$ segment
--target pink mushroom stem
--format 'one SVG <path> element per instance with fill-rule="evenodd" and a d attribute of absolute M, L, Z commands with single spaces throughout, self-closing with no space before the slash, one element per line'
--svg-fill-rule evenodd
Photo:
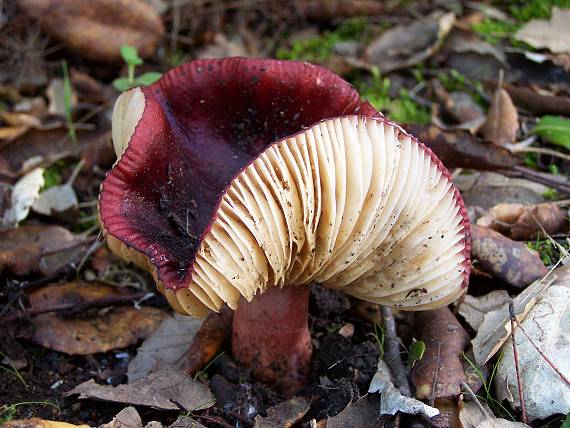
<path fill-rule="evenodd" d="M 261 295 L 256 296 L 250 304 L 243 299 L 234 315 L 233 324 L 232 349 L 234 357 L 241 363 L 250 368 L 255 379 L 273 385 L 285 395 L 292 395 L 304 385 L 310 370 L 312 346 L 308 323 L 308 312 L 310 287 L 306 285 L 270 289 Z"/>

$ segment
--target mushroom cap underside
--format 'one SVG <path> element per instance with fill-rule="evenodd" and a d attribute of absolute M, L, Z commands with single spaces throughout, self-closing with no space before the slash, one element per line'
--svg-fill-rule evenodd
<path fill-rule="evenodd" d="M 235 309 L 242 295 L 248 300 L 270 287 L 294 286 L 315 281 L 365 300 L 410 309 L 427 309 L 454 301 L 463 291 L 469 275 L 469 228 L 465 207 L 446 170 L 430 150 L 360 101 L 352 88 L 336 75 L 335 88 L 343 96 L 328 104 L 334 93 L 325 88 L 297 108 L 307 109 L 318 100 L 333 107 L 306 117 L 295 112 L 293 103 L 260 119 L 259 94 L 252 95 L 247 104 L 257 112 L 235 129 L 230 123 L 200 122 L 200 108 L 207 110 L 212 97 L 208 93 L 185 113 L 179 112 L 173 95 L 166 97 L 164 88 L 136 89 L 122 95 L 117 102 L 113 120 L 113 140 L 120 158 L 101 188 L 100 216 L 112 250 L 152 272 L 162 292 L 177 311 L 199 316 L 227 305 Z M 243 99 L 250 87 L 246 85 L 236 93 L 225 91 L 225 101 L 231 111 L 234 96 Z M 315 74 L 307 86 L 334 74 L 297 62 Z M 285 98 L 298 97 L 290 83 Z M 272 86 L 279 79 L 269 72 Z M 162 85 L 171 87 L 176 75 Z M 185 118 L 198 108 L 195 118 Z M 236 143 L 226 144 L 229 135 Z M 260 82 L 248 76 L 248 82 Z M 195 63 L 191 73 L 198 73 Z"/>

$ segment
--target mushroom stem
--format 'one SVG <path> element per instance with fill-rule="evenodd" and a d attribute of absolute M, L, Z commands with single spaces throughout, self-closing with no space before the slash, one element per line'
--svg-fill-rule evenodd
<path fill-rule="evenodd" d="M 235 358 L 242 364 L 250 368 L 255 379 L 272 385 L 283 394 L 292 395 L 303 386 L 309 373 L 312 346 L 308 323 L 308 310 L 310 289 L 308 285 L 269 289 L 264 293 L 254 297 L 253 302 L 242 301 L 235 312 L 233 322 L 232 350 Z"/>

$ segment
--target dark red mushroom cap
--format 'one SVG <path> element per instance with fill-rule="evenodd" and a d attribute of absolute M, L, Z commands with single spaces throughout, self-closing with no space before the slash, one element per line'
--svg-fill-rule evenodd
<path fill-rule="evenodd" d="M 457 191 L 451 184 L 449 173 L 431 152 L 395 125 L 388 122 L 369 104 L 361 100 L 351 85 L 327 70 L 306 63 L 238 58 L 195 61 L 170 71 L 154 85 L 125 92 L 116 103 L 113 120 L 113 138 L 119 159 L 102 184 L 99 215 L 112 250 L 152 272 L 159 286 L 176 310 L 199 316 L 226 304 L 235 309 L 241 295 L 250 300 L 265 289 L 319 281 L 364 299 L 412 308 L 429 307 L 455 299 L 464 287 L 469 270 L 469 229 L 465 209 Z"/>

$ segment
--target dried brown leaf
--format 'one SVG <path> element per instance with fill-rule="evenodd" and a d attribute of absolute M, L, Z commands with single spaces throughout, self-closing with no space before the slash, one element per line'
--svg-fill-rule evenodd
<path fill-rule="evenodd" d="M 56 313 L 46 313 L 33 316 L 32 321 L 34 328 L 32 340 L 42 346 L 72 355 L 87 355 L 126 347 L 150 335 L 167 315 L 163 310 L 150 307 L 144 307 L 138 310 L 131 306 L 115 307 L 109 311 L 98 311 L 81 316 L 73 317 L 66 317 L 62 314 Z M 108 285 L 97 283 L 72 282 L 61 285 L 51 285 L 32 292 L 28 295 L 32 311 L 40 311 L 44 308 L 48 308 L 72 302 L 81 307 L 86 301 L 100 299 L 104 297 L 122 295 L 119 291 Z"/>
<path fill-rule="evenodd" d="M 491 229 L 475 225 L 472 225 L 472 257 L 477 260 L 481 269 L 497 278 L 502 280 L 515 287 L 521 288 L 526 286 L 546 274 L 547 270 L 539 255 L 536 251 L 530 249 L 524 243 L 516 242 Z"/>
<path fill-rule="evenodd" d="M 420 340 L 425 341 L 426 347 L 423 358 L 416 363 L 412 372 L 412 381 L 416 387 L 416 397 L 420 399 L 431 399 L 456 396 L 461 393 L 461 384 L 465 379 L 465 375 L 462 360 L 462 354 L 469 341 L 469 336 L 448 308 L 445 307 L 437 310 L 420 312 L 416 313 L 416 329 Z"/>
<path fill-rule="evenodd" d="M 425 60 L 435 53 L 452 27 L 456 16 L 452 13 L 443 14 L 434 14 L 426 18 L 418 20 L 408 25 L 399 25 L 384 32 L 367 47 L 364 56 L 366 61 L 375 66 L 384 73 L 408 67 Z"/>
<path fill-rule="evenodd" d="M 165 30 L 160 17 L 152 7 L 144 1 L 136 0 L 17 0 L 18 7 L 29 16 L 38 19 L 44 31 L 78 55 L 94 61 L 113 63 L 121 63 L 120 45 L 129 45 L 137 48 L 139 55 L 144 58 L 152 56 Z"/>
<path fill-rule="evenodd" d="M 289 428 L 302 419 L 309 409 L 310 403 L 305 399 L 301 397 L 293 397 L 289 399 L 269 408 L 267 411 L 268 416 L 266 417 L 256 416 L 254 426 L 254 428 Z"/>
<path fill-rule="evenodd" d="M 177 369 L 171 366 L 166 366 L 161 369 L 150 374 L 146 377 L 130 384 L 115 387 L 98 384 L 92 379 L 79 385 L 64 395 L 68 396 L 78 394 L 80 399 L 85 398 L 104 401 L 108 401 L 133 405 L 150 407 L 163 410 L 180 410 L 179 405 L 188 411 L 207 409 L 214 404 L 215 398 L 206 386 Z"/>
<path fill-rule="evenodd" d="M 298 11 L 310 19 L 325 21 L 337 18 L 372 15 L 379 15 L 389 9 L 384 3 L 373 0 L 353 0 L 349 2 L 342 0 L 298 0 L 294 3 Z"/>
<path fill-rule="evenodd" d="M 469 132 L 460 130 L 451 132 L 444 131 L 435 126 L 429 125 L 412 125 L 406 126 L 406 130 L 413 134 L 423 143 L 427 145 L 442 161 L 449 168 L 454 168 L 456 167 L 490 171 L 504 169 L 508 169 L 514 166 L 522 163 L 522 158 L 501 147 L 496 146 L 483 143 Z"/>
<path fill-rule="evenodd" d="M 355 402 L 349 403 L 347 407 L 338 414 L 329 418 L 326 422 L 326 428 L 354 428 L 359 427 L 382 428 L 386 426 L 387 422 L 391 420 L 393 416 L 379 416 L 377 398 L 375 395 L 365 395 Z"/>
<path fill-rule="evenodd" d="M 517 132 L 519 127 L 517 110 L 512 101 L 508 93 L 505 89 L 499 88 L 495 91 L 490 108 L 487 115 L 487 119 L 482 128 L 481 133 L 484 139 L 500 146 L 504 146 L 515 141 Z"/>

